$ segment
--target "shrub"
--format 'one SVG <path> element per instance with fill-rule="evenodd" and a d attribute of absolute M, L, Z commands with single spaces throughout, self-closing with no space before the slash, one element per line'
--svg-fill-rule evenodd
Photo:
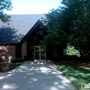
<path fill-rule="evenodd" d="M 16 58 L 12 60 L 13 64 L 15 62 L 23 62 L 25 60 L 22 58 Z"/>
<path fill-rule="evenodd" d="M 72 55 L 80 57 L 80 54 L 78 50 L 76 49 L 75 48 L 75 47 L 68 44 L 67 49 L 66 48 L 67 55 L 71 55 L 72 57 Z"/>
<path fill-rule="evenodd" d="M 75 61 L 79 60 L 79 57 L 76 55 L 65 55 L 63 58 L 63 60 L 77 60 Z"/>

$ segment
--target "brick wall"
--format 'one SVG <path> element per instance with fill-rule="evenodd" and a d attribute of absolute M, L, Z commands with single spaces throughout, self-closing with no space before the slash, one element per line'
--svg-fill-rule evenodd
<path fill-rule="evenodd" d="M 12 56 L 12 58 L 15 58 L 16 57 L 15 54 L 16 56 L 15 51 L 15 45 L 0 45 L 0 59 L 2 56 L 9 57 L 7 56 Z"/>
<path fill-rule="evenodd" d="M 27 41 L 25 41 L 22 45 L 22 58 L 24 58 L 24 56 L 27 56 Z"/>

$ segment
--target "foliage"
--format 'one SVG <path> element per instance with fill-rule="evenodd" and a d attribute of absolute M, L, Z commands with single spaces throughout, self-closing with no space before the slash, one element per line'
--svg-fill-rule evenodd
<path fill-rule="evenodd" d="M 24 35 L 19 34 L 18 36 L 17 32 L 18 31 L 13 28 L 7 27 L 6 27 L 2 27 L 1 29 L 0 27 L 0 43 L 15 43 L 19 41 L 23 36 Z"/>
<path fill-rule="evenodd" d="M 65 46 L 65 42 L 70 44 L 75 47 L 75 49 L 79 50 L 81 58 L 82 57 L 87 57 L 89 60 L 90 56 L 90 32 L 89 28 L 90 24 L 90 0 L 62 0 L 62 2 L 63 6 L 56 9 L 52 10 L 47 14 L 46 13 L 47 20 L 46 18 L 45 23 L 48 29 L 48 34 L 45 38 L 45 44 L 48 45 L 60 45 L 61 47 Z"/>
<path fill-rule="evenodd" d="M 10 70 L 12 70 L 21 65 L 20 63 L 10 63 L 9 66 Z M 0 72 L 2 72 L 1 65 L 3 64 L 0 64 Z"/>
<path fill-rule="evenodd" d="M 12 9 L 12 5 L 11 0 L 0 0 L 0 19 L 4 22 L 9 21 L 10 20 L 10 16 L 9 16 L 3 12 L 5 11 L 3 10 L 11 10 Z"/>
<path fill-rule="evenodd" d="M 21 65 L 20 63 L 11 63 L 10 66 L 10 70 L 12 70 Z"/>
<path fill-rule="evenodd" d="M 75 48 L 79 50 L 82 57 L 85 57 L 90 58 L 89 56 L 90 54 L 90 46 L 89 48 L 90 44 L 90 32 L 89 28 L 90 24 L 90 11 L 89 13 L 90 7 L 90 1 L 88 0 L 80 0 L 82 1 L 80 5 L 81 5 L 79 9 L 80 9 L 79 12 L 80 10 L 80 14 L 78 14 L 77 20 L 76 18 L 73 22 L 73 25 L 71 27 L 71 34 L 69 38 L 70 44 L 75 46 Z"/>
<path fill-rule="evenodd" d="M 58 18 L 62 17 L 58 14 L 61 12 L 57 10 L 56 12 L 56 10 L 52 10 L 52 11 L 47 14 L 46 13 L 47 20 L 45 20 L 46 25 L 48 29 L 48 34 L 45 38 L 45 39 L 44 43 L 48 46 L 52 45 L 53 46 L 60 45 L 61 47 L 65 47 L 65 44 L 67 40 L 67 36 L 65 31 L 61 28 L 64 28 L 60 26 L 62 25 L 59 24 L 61 24 L 59 19 Z"/>
<path fill-rule="evenodd" d="M 79 57 L 80 57 L 80 55 L 79 51 L 75 49 L 75 47 L 68 44 L 66 51 L 67 55 L 71 55 L 69 56 L 75 55 Z"/>
<path fill-rule="evenodd" d="M 13 63 L 18 62 L 23 62 L 25 60 L 22 58 L 16 58 L 12 60 Z"/>
<path fill-rule="evenodd" d="M 56 31 L 51 31 L 47 34 L 49 35 L 45 37 L 45 42 L 44 43 L 48 46 L 52 45 L 51 46 L 59 45 L 59 46 L 64 48 L 65 46 L 66 48 L 66 33 L 62 31 L 54 30 Z M 59 35 L 60 35 L 60 36 L 59 37 Z"/>
<path fill-rule="evenodd" d="M 45 44 L 52 45 L 60 45 L 61 47 L 65 47 L 65 46 L 68 41 L 68 38 L 70 37 L 68 37 L 70 33 L 70 26 L 72 26 L 73 22 L 73 20 L 77 18 L 77 13 L 75 13 L 75 10 L 72 10 L 77 8 L 78 10 L 78 7 L 76 7 L 75 8 L 68 4 L 68 6 L 66 6 L 67 4 L 66 5 L 65 0 L 62 0 L 62 4 L 63 4 L 65 5 L 56 9 L 51 10 L 47 15 L 46 13 L 46 18 L 48 18 L 44 21 L 48 29 L 48 34 L 45 38 Z M 75 3 L 76 6 L 77 6 L 78 3 Z"/>

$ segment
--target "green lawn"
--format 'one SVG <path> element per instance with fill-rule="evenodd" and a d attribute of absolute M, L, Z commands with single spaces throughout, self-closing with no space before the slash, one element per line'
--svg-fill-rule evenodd
<path fill-rule="evenodd" d="M 68 78 L 71 82 L 77 89 L 78 90 L 83 90 L 81 88 L 81 84 L 86 83 L 86 84 L 90 83 L 90 68 L 83 68 L 85 69 L 77 67 L 76 67 L 69 65 L 65 65 L 59 64 L 59 67 L 58 65 L 60 72 L 61 70 L 66 77 L 67 78 Z M 83 89 L 86 90 L 90 90 L 90 88 L 88 89 Z"/>

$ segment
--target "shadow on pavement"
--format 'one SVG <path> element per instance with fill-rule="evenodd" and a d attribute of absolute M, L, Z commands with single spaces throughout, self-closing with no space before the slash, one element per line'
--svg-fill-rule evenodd
<path fill-rule="evenodd" d="M 0 90 L 76 90 L 72 84 L 70 84 L 70 82 L 61 74 L 63 73 L 59 71 L 53 62 L 47 62 L 45 61 L 41 62 L 43 61 L 39 62 L 41 61 L 37 62 L 39 61 L 33 62 L 28 62 L 30 61 L 23 63 L 22 65 L 11 71 L 6 73 L 0 73 Z"/>

